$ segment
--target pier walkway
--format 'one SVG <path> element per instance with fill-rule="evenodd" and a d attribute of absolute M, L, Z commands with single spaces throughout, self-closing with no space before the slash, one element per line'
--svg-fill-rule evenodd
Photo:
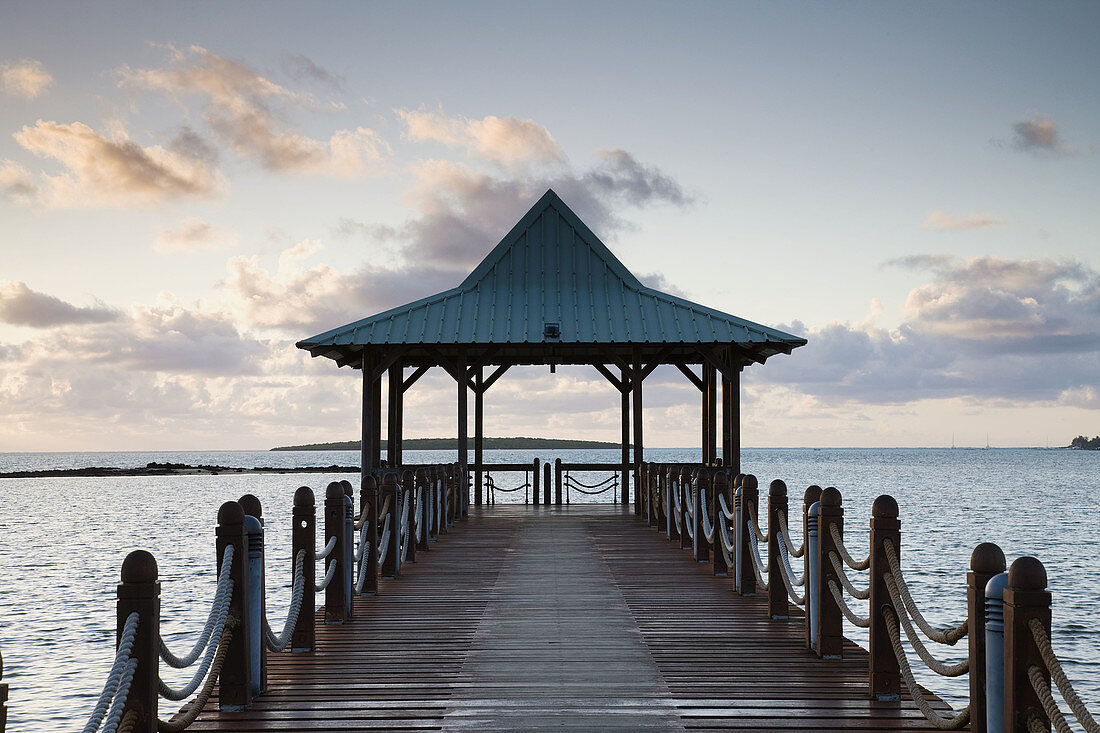
<path fill-rule="evenodd" d="M 459 523 L 414 564 L 403 565 L 401 579 L 381 581 L 378 596 L 357 596 L 353 621 L 327 626 L 319 612 L 315 653 L 270 655 L 269 690 L 242 713 L 219 712 L 215 695 L 190 729 L 196 731 L 320 730 L 577 730 L 704 729 L 858 731 L 926 730 L 930 727 L 911 701 L 885 702 L 868 700 L 866 653 L 847 641 L 843 659 L 820 659 L 805 649 L 803 623 L 768 620 L 765 597 L 743 597 L 731 591 L 729 578 L 713 577 L 710 563 L 698 563 L 621 505 L 575 505 L 563 507 L 519 505 L 472 508 L 469 520 Z"/>

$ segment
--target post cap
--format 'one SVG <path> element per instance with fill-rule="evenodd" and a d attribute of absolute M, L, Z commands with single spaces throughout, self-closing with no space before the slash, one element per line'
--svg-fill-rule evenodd
<path fill-rule="evenodd" d="M 1004 572 L 1006 568 L 1006 558 L 1001 548 L 997 544 L 985 542 L 976 546 L 972 554 L 970 565 L 971 570 L 979 573 L 994 574 Z"/>
<path fill-rule="evenodd" d="M 315 506 L 315 498 L 313 490 L 307 486 L 302 486 L 295 491 L 293 502 L 294 506 L 298 507 Z"/>
<path fill-rule="evenodd" d="M 823 489 L 820 496 L 820 502 L 822 506 L 835 507 L 840 507 L 842 504 L 841 492 L 835 487 L 828 487 Z"/>
<path fill-rule="evenodd" d="M 338 500 L 342 502 L 344 491 L 343 487 L 340 482 L 334 481 L 329 484 L 326 489 L 326 500 Z"/>
<path fill-rule="evenodd" d="M 345 494 L 350 497 L 353 496 L 354 490 L 352 484 L 347 479 L 339 481 L 339 482 L 342 487 Z"/>
<path fill-rule="evenodd" d="M 872 506 L 872 516 L 879 518 L 897 518 L 899 515 L 899 508 L 897 502 L 892 496 L 884 494 L 876 498 Z"/>
<path fill-rule="evenodd" d="M 227 501 L 220 506 L 217 515 L 217 521 L 219 525 L 227 525 L 240 524 L 244 521 L 245 513 L 239 502 L 235 501 Z"/>
<path fill-rule="evenodd" d="M 246 515 L 252 516 L 258 518 L 262 517 L 262 508 L 260 500 L 255 496 L 251 494 L 244 494 L 238 501 Z"/>
<path fill-rule="evenodd" d="M 769 496 L 774 497 L 785 497 L 787 494 L 787 488 L 786 483 L 779 479 L 776 479 L 769 483 Z"/>
<path fill-rule="evenodd" d="M 714 486 L 716 490 L 727 490 L 729 485 L 728 475 L 724 471 L 720 471 L 715 475 Z"/>
<path fill-rule="evenodd" d="M 367 474 L 367 475 L 363 483 L 364 488 L 371 489 L 377 489 L 378 483 L 376 477 L 372 474 Z"/>
<path fill-rule="evenodd" d="M 752 474 L 745 474 L 743 480 L 742 486 L 749 490 L 754 490 L 758 488 L 758 482 L 756 477 Z"/>
<path fill-rule="evenodd" d="M 804 496 L 804 504 L 807 506 L 819 501 L 822 493 L 821 487 L 815 484 L 816 485 L 810 485 L 806 490 Z"/>
<path fill-rule="evenodd" d="M 734 482 L 733 484 L 735 488 L 740 487 L 743 485 L 745 474 L 739 472 L 734 478 Z"/>
<path fill-rule="evenodd" d="M 1013 561 L 1008 572 L 1008 585 L 1015 589 L 1044 591 L 1047 586 L 1047 576 L 1044 565 L 1036 558 L 1029 556 L 1023 556 Z"/>
<path fill-rule="evenodd" d="M 421 481 L 422 482 L 427 480 L 427 471 L 423 468 L 418 468 L 415 472 L 415 476 L 417 481 Z"/>
<path fill-rule="evenodd" d="M 397 485 L 397 478 L 396 473 L 391 471 L 384 474 L 382 483 L 384 487 L 393 486 Z"/>
<path fill-rule="evenodd" d="M 149 583 L 156 582 L 158 578 L 158 568 L 156 560 L 152 554 L 144 550 L 136 550 L 129 553 L 124 560 L 121 570 L 121 582 L 126 583 Z"/>
<path fill-rule="evenodd" d="M 413 471 L 410 469 L 406 469 L 402 471 L 401 478 L 402 483 L 404 483 L 412 481 L 414 477 Z"/>

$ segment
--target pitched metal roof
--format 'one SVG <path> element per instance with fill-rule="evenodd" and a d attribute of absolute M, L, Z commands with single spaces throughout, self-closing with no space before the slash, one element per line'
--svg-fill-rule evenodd
<path fill-rule="evenodd" d="M 340 327 L 299 342 L 297 347 L 339 360 L 365 346 L 411 344 L 435 345 L 602 344 L 740 344 L 763 358 L 806 344 L 804 339 L 644 286 L 551 189 L 542 197 L 458 287 L 431 296 Z M 561 337 L 548 340 L 543 333 L 546 323 L 559 323 Z"/>

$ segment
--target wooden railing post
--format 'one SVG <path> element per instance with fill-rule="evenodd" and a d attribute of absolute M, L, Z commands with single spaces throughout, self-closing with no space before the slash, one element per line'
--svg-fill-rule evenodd
<path fill-rule="evenodd" d="M 729 485 L 727 473 L 723 470 L 718 470 L 714 475 L 710 506 L 711 512 L 714 519 L 713 524 L 714 529 L 713 576 L 728 576 L 728 567 L 725 561 L 725 553 L 722 544 L 722 527 L 728 527 L 727 521 L 722 511 L 719 496 L 726 496 L 727 505 L 729 501 L 728 493 Z"/>
<path fill-rule="evenodd" d="M 228 613 L 239 620 L 233 633 L 219 678 L 219 708 L 224 711 L 239 711 L 245 709 L 252 701 L 252 671 L 250 662 L 251 634 L 263 631 L 251 629 L 250 608 L 250 590 L 248 584 L 248 569 L 249 561 L 244 522 L 245 514 L 238 501 L 225 502 L 218 510 L 216 536 L 217 569 L 220 576 L 225 548 L 231 544 L 235 547 L 229 576 L 233 579 L 233 591 Z"/>
<path fill-rule="evenodd" d="M 117 586 L 116 649 L 121 638 L 126 619 L 133 612 L 138 612 L 138 625 L 131 653 L 138 661 L 125 706 L 124 711 L 135 710 L 139 721 L 133 730 L 145 733 L 156 733 L 159 696 L 158 690 L 159 662 L 160 587 L 156 559 L 144 549 L 127 554 L 121 569 L 121 583 Z M 7 684 L 0 692 L 0 707 L 7 698 Z M 6 720 L 6 712 L 0 724 Z"/>
<path fill-rule="evenodd" d="M 416 542 L 414 524 L 416 513 L 418 509 L 415 485 L 415 473 L 410 469 L 405 469 L 402 473 L 401 479 L 402 491 L 409 500 L 407 547 L 405 561 L 415 563 L 417 546 Z"/>
<path fill-rule="evenodd" d="M 1029 730 L 1028 718 L 1037 713 L 1045 729 L 1049 730 L 1050 724 L 1043 711 L 1041 703 L 1029 679 L 1028 670 L 1033 666 L 1037 667 L 1048 689 L 1050 685 L 1050 674 L 1035 643 L 1029 624 L 1030 619 L 1039 619 L 1049 639 L 1051 630 L 1051 595 L 1047 590 L 1047 575 L 1043 565 L 1037 558 L 1026 556 L 1014 560 L 1008 572 L 1008 584 L 1004 592 L 1004 716 L 1005 730 L 1015 733 L 1025 733 Z"/>
<path fill-rule="evenodd" d="M 742 479 L 742 484 L 740 488 L 740 512 L 737 530 L 740 571 L 738 578 L 739 582 L 738 593 L 744 596 L 752 596 L 756 594 L 755 555 L 752 551 L 752 543 L 758 542 L 750 522 L 750 515 L 759 518 L 758 505 L 758 482 L 755 476 L 751 474 L 745 474 Z"/>
<path fill-rule="evenodd" d="M 305 550 L 303 566 L 303 598 L 300 610 L 292 636 L 291 645 L 292 652 L 311 652 L 315 644 L 315 611 L 316 557 L 315 532 L 316 514 L 314 493 L 310 487 L 304 486 L 295 491 L 292 515 L 293 519 L 291 571 L 293 575 L 296 556 L 300 551 Z"/>
<path fill-rule="evenodd" d="M 812 579 L 817 570 L 816 562 L 817 556 L 816 548 L 819 541 L 818 520 L 819 505 L 814 516 L 813 542 L 811 543 L 811 530 L 810 509 L 814 504 L 819 502 L 822 491 L 818 485 L 810 485 L 804 494 L 804 501 L 802 514 L 803 520 L 803 570 L 805 582 L 806 613 L 804 618 L 806 648 L 813 650 L 815 646 L 813 609 L 818 607 L 819 598 L 812 597 L 817 585 L 811 587 Z"/>
<path fill-rule="evenodd" d="M 414 482 L 417 489 L 413 494 L 421 496 L 420 502 L 416 509 L 422 532 L 418 542 L 415 537 L 415 529 L 412 539 L 416 545 L 416 549 L 420 551 L 429 551 L 429 517 L 428 508 L 431 504 L 430 497 L 430 486 L 427 479 L 427 474 L 424 468 L 418 468 L 415 473 Z"/>
<path fill-rule="evenodd" d="M 681 466 L 677 478 L 677 487 L 682 531 L 680 537 L 680 549 L 686 549 L 693 548 L 694 541 L 689 531 L 688 522 L 691 521 L 688 513 L 689 503 L 692 499 L 691 488 L 691 472 L 689 468 Z M 690 528 L 694 531 L 694 525 Z"/>
<path fill-rule="evenodd" d="M 971 720 L 971 733 L 987 733 L 986 704 L 986 632 L 985 591 L 988 580 L 1006 570 L 1006 562 L 1004 554 L 1000 547 L 992 543 L 980 543 L 971 555 L 970 570 L 967 574 L 968 640 L 969 678 Z"/>
<path fill-rule="evenodd" d="M 532 479 L 532 492 L 534 499 L 533 503 L 537 504 L 540 487 L 540 458 L 533 458 Z"/>
<path fill-rule="evenodd" d="M 835 526 L 843 540 L 843 510 L 841 493 L 834 487 L 827 487 L 821 493 L 819 506 L 818 527 L 819 532 L 817 557 L 810 560 L 817 564 L 818 598 L 816 606 L 819 611 L 816 622 L 817 654 L 823 658 L 841 658 L 843 653 L 842 612 L 829 589 L 830 580 L 840 588 L 840 580 L 829 558 L 829 552 L 837 552 L 831 529 Z"/>
<path fill-rule="evenodd" d="M 555 465 L 554 503 L 561 507 L 562 503 L 562 463 L 560 458 L 555 458 Z M 550 488 L 548 483 L 544 488 L 545 494 L 545 502 L 548 506 L 550 502 Z"/>
<path fill-rule="evenodd" d="M 326 575 L 331 565 L 336 564 L 334 575 L 325 590 L 325 623 L 330 624 L 342 623 L 347 619 L 346 606 L 348 590 L 346 586 L 345 572 L 345 547 L 346 539 L 344 490 L 339 482 L 331 482 L 326 488 L 325 509 L 325 528 L 323 536 L 323 545 L 327 545 L 331 538 L 336 537 L 335 546 L 326 559 L 325 569 Z"/>
<path fill-rule="evenodd" d="M 266 612 L 266 570 L 264 520 L 262 514 L 262 505 L 258 497 L 251 494 L 244 494 L 238 501 L 247 516 L 255 518 L 259 525 L 258 537 L 252 530 L 248 530 L 250 559 L 249 563 L 252 593 L 250 598 L 253 608 L 253 623 L 261 624 Z M 268 652 L 267 645 L 261 634 L 257 633 L 253 638 L 253 688 L 254 696 L 268 690 Z"/>
<path fill-rule="evenodd" d="M 680 518 L 676 511 L 676 496 L 675 492 L 677 486 L 676 473 L 678 469 L 671 465 L 666 465 L 663 472 L 664 494 L 667 508 L 666 525 L 667 539 L 670 541 L 675 540 L 679 543 L 680 531 L 676 522 Z"/>
<path fill-rule="evenodd" d="M 7 683 L 2 682 L 3 676 L 3 665 L 2 654 L 0 654 L 0 733 L 6 732 L 7 715 L 8 685 Z"/>
<path fill-rule="evenodd" d="M 383 477 L 380 504 L 386 504 L 388 498 L 390 536 L 385 559 L 382 565 L 381 573 L 384 578 L 395 578 L 399 576 L 400 570 L 400 534 L 399 518 L 401 511 L 400 501 L 401 497 L 396 474 L 392 472 L 386 472 Z M 459 498 L 456 492 L 452 492 L 455 516 L 457 516 Z"/>
<path fill-rule="evenodd" d="M 784 541 L 779 535 L 780 523 L 779 514 L 786 516 L 788 512 L 787 486 L 782 480 L 776 479 L 769 484 L 768 527 L 768 607 L 770 619 L 784 620 L 789 618 L 789 610 L 787 590 L 784 580 L 780 544 Z"/>
<path fill-rule="evenodd" d="M 900 669 L 885 620 L 884 609 L 889 608 L 897 618 L 903 612 L 894 607 L 885 576 L 892 571 L 883 545 L 888 541 L 892 544 L 900 564 L 901 554 L 899 508 L 895 499 L 888 495 L 880 495 L 873 503 L 870 524 L 870 580 L 869 681 L 871 698 L 878 700 L 898 700 L 900 695 Z"/>

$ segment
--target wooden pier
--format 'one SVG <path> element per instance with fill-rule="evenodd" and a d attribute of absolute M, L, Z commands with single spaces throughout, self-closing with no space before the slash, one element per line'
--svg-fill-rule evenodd
<path fill-rule="evenodd" d="M 271 654 L 268 691 L 243 712 L 221 713 L 214 698 L 190 729 L 210 731 L 313 730 L 581 730 L 700 729 L 860 731 L 927 730 L 928 724 L 910 701 L 882 702 L 867 699 L 867 654 L 848 642 L 842 660 L 819 659 L 805 648 L 802 619 L 768 620 L 765 597 L 741 597 L 731 591 L 729 578 L 713 577 L 710 564 L 696 562 L 621 505 L 574 505 L 569 507 L 508 505 L 476 509 L 395 580 L 381 580 L 378 596 L 357 596 L 353 621 L 326 626 L 318 613 L 316 650 L 308 654 Z"/>

